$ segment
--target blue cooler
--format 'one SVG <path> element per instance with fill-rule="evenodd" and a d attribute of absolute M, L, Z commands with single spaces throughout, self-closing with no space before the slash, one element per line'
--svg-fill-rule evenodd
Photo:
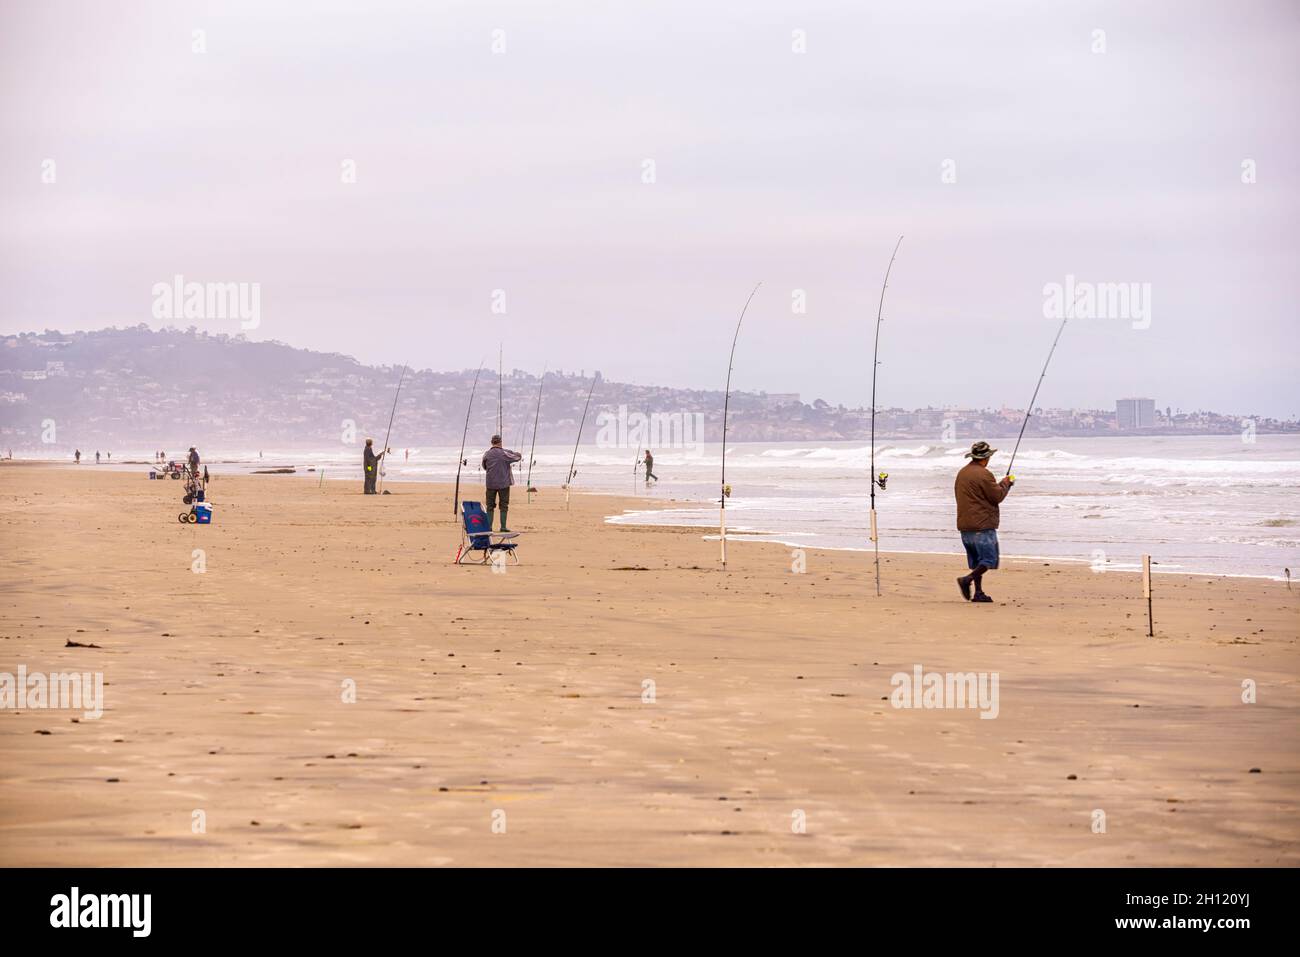
<path fill-rule="evenodd" d="M 197 524 L 210 524 L 212 519 L 212 509 L 210 505 L 202 503 L 194 504 L 194 509 L 197 519 Z"/>

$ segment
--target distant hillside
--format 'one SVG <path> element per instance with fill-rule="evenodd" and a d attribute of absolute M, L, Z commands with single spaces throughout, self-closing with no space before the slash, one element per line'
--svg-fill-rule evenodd
<path fill-rule="evenodd" d="M 346 440 L 350 422 L 358 435 L 383 439 L 401 367 L 368 367 L 345 355 L 313 352 L 281 343 L 142 326 L 89 332 L 25 334 L 0 338 L 0 447 L 39 448 L 45 421 L 55 423 L 55 447 L 181 448 L 193 444 L 227 449 L 327 445 Z M 391 442 L 396 447 L 459 444 L 475 369 L 450 372 L 409 370 L 403 385 Z M 606 416 L 654 413 L 674 428 L 702 425 L 703 441 L 718 439 L 723 393 L 639 386 L 598 380 L 583 438 L 594 442 Z M 862 414 L 799 403 L 798 397 L 740 393 L 732 396 L 731 434 L 740 439 L 860 438 Z M 538 431 L 539 444 L 573 442 L 591 380 L 572 373 L 551 372 L 546 375 Z M 504 377 L 504 417 L 507 445 L 521 444 L 525 427 L 531 436 L 538 386 L 537 374 L 514 370 Z M 482 370 L 470 430 L 478 444 L 497 427 L 498 384 L 496 369 Z"/>
<path fill-rule="evenodd" d="M 81 449 L 182 450 L 191 444 L 228 454 L 257 449 L 356 445 L 368 435 L 382 442 L 401 369 L 363 365 L 349 356 L 298 349 L 282 343 L 143 326 L 64 334 L 55 331 L 0 337 L 0 449 L 60 456 Z M 599 372 L 582 441 L 663 449 L 720 440 L 722 390 L 685 390 L 605 381 Z M 732 395 L 729 436 L 738 441 L 863 441 L 869 433 L 869 411 L 802 402 L 797 394 L 737 393 Z M 460 444 L 475 369 L 436 373 L 428 369 L 407 371 L 390 442 L 394 448 Z M 878 409 L 877 437 L 950 444 L 1017 434 L 1023 415 L 1022 409 Z M 591 380 L 582 374 L 548 372 L 545 379 L 538 431 L 538 444 L 568 444 L 574 440 Z M 1156 425 L 1139 434 L 1298 431 L 1300 422 L 1202 412 L 1156 410 Z M 535 373 L 514 370 L 503 378 L 503 417 L 506 446 L 522 446 L 531 432 L 539 384 Z M 1038 409 L 1027 427 L 1030 434 L 1072 435 L 1119 434 L 1114 410 Z M 471 421 L 471 444 L 480 445 L 497 429 L 498 386 L 496 369 L 482 370 Z"/>

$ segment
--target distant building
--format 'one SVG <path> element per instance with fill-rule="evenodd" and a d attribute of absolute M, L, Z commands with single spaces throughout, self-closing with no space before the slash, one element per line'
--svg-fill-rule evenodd
<path fill-rule="evenodd" d="M 1149 398 L 1125 398 L 1116 400 L 1116 415 L 1117 425 L 1120 430 L 1130 430 L 1152 428 L 1156 427 L 1156 417 L 1154 400 Z"/>
<path fill-rule="evenodd" d="M 800 402 L 800 393 L 760 393 L 762 403 L 762 407 L 766 409 L 776 409 L 788 405 L 798 405 Z"/>

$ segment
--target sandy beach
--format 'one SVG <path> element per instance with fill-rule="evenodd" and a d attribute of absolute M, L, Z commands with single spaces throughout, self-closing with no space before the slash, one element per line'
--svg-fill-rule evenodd
<path fill-rule="evenodd" d="M 361 481 L 317 483 L 313 475 L 214 476 L 212 526 L 179 525 L 180 485 L 104 468 L 0 463 L 0 672 L 103 672 L 106 711 L 97 721 L 70 709 L 0 711 L 0 865 L 891 865 L 1264 865 L 1300 865 L 1300 589 L 1257 579 L 1158 576 L 1155 638 L 1148 638 L 1139 578 L 1056 562 L 1009 560 L 985 581 L 995 605 L 964 604 L 954 582 L 960 559 L 886 554 L 883 597 L 876 598 L 869 554 L 808 550 L 802 574 L 789 547 L 733 540 L 725 573 L 700 530 L 605 525 L 632 502 L 579 493 L 568 512 L 556 487 L 511 508 L 522 563 L 503 572 L 451 564 L 461 538 L 448 486 L 393 484 L 391 496 L 362 497 Z M 970 708 L 893 708 L 891 675 L 924 671 L 997 673 L 997 718 Z M 1242 702 L 1245 680 L 1255 682 L 1257 701 Z"/>

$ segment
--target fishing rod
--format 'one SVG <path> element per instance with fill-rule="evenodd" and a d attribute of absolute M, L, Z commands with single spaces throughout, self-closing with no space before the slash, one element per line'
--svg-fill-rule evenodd
<path fill-rule="evenodd" d="M 385 439 L 383 453 L 385 460 L 388 453 L 388 445 L 391 434 L 391 430 L 395 415 L 398 399 L 407 368 L 404 364 L 399 380 L 391 412 Z M 378 480 L 379 487 L 382 488 L 382 482 L 386 469 L 381 467 L 379 471 Z"/>
<path fill-rule="evenodd" d="M 531 495 L 533 491 L 531 484 L 531 469 L 534 463 L 534 457 L 543 387 L 546 371 L 545 366 L 539 382 L 538 396 L 535 411 L 535 415 L 526 482 L 526 489 L 527 501 L 531 504 Z"/>
<path fill-rule="evenodd" d="M 528 436 L 527 422 L 525 417 L 521 427 L 519 442 L 513 446 L 509 446 L 510 449 L 522 449 L 524 443 Z M 522 451 L 521 456 L 519 461 L 511 465 L 512 470 L 522 476 L 523 472 Z"/>
<path fill-rule="evenodd" d="M 1007 468 L 1006 477 L 1012 476 L 1011 470 L 1020 443 L 1031 415 L 1040 388 L 1044 379 L 1053 354 L 1073 310 L 1073 306 L 1067 312 L 1056 334 L 1036 386 L 1024 419 Z M 1075 303 L 1077 304 L 1078 296 L 1076 295 Z"/>
<path fill-rule="evenodd" d="M 641 451 L 638 445 L 633 471 L 634 481 L 633 487 L 634 495 L 637 494 L 637 476 L 638 468 L 641 463 Z"/>
<path fill-rule="evenodd" d="M 743 319 L 750 303 L 761 285 L 761 280 L 754 288 L 742 309 L 735 331 L 730 354 L 724 399 L 724 412 L 722 428 L 721 494 L 720 499 L 720 534 L 721 564 L 725 570 L 726 564 L 726 537 L 725 504 L 731 491 L 725 480 L 726 456 L 726 444 L 731 376 L 734 365 L 734 355 Z"/>
<path fill-rule="evenodd" d="M 503 347 L 499 345 L 498 386 L 498 404 L 497 427 L 497 434 L 502 436 L 504 441 L 503 430 Z"/>
<path fill-rule="evenodd" d="M 576 456 L 581 437 L 582 429 L 585 424 L 585 420 L 596 380 L 594 376 L 591 385 L 577 435 L 568 479 L 565 484 L 565 495 L 566 511 L 569 507 L 570 491 L 572 480 L 576 475 Z"/>
<path fill-rule="evenodd" d="M 453 515 L 457 516 L 459 512 L 459 486 L 462 466 L 465 464 L 464 451 L 476 387 L 482 370 L 482 362 L 481 362 L 474 379 L 467 408 L 466 418 L 456 476 L 453 503 Z"/>
<path fill-rule="evenodd" d="M 873 354 L 873 366 L 871 408 L 870 469 L 870 538 L 874 547 L 876 591 L 877 597 L 881 595 L 878 527 L 875 502 L 877 485 L 882 491 L 886 489 L 887 473 L 876 474 L 874 460 L 875 449 L 876 393 L 880 328 L 883 320 L 883 303 L 890 273 L 903 238 L 900 234 L 886 271 L 879 302 Z"/>

